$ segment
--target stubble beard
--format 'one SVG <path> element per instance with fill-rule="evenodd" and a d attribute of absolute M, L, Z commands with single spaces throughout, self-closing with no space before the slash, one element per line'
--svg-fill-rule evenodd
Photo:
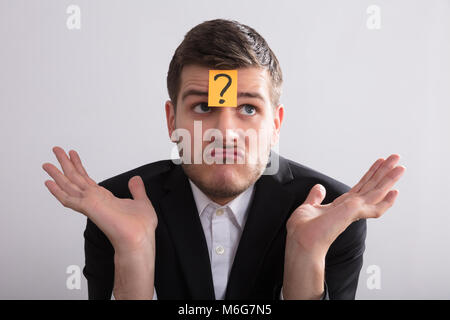
<path fill-rule="evenodd" d="M 260 178 L 266 168 L 269 157 L 270 147 L 263 160 L 251 165 L 245 164 L 249 170 L 248 177 L 243 184 L 239 185 L 228 183 L 223 183 L 223 181 L 214 179 L 202 179 L 199 171 L 203 169 L 196 164 L 186 164 L 182 163 L 181 165 L 185 173 L 192 182 L 206 195 L 211 198 L 220 199 L 234 198 L 246 190 Z M 244 164 L 238 164 L 241 166 Z"/>

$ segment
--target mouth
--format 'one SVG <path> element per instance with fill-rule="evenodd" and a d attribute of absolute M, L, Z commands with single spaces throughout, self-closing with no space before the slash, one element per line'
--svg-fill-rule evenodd
<path fill-rule="evenodd" d="M 222 148 L 216 147 L 218 148 L 213 148 L 211 151 L 211 157 L 226 158 L 228 158 L 236 160 L 239 158 L 243 159 L 244 158 L 244 154 L 243 150 L 231 147 L 229 148 Z"/>

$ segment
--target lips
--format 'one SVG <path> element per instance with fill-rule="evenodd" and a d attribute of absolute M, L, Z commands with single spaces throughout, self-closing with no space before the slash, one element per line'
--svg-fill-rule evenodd
<path fill-rule="evenodd" d="M 237 157 L 243 158 L 244 157 L 244 153 L 241 149 L 233 148 L 213 148 L 211 152 L 211 157 L 215 157 L 215 156 L 219 157 L 228 158 L 237 159 Z"/>

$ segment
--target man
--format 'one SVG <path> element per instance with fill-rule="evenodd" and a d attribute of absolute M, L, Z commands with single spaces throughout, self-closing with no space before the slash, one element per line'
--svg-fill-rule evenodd
<path fill-rule="evenodd" d="M 71 150 L 68 157 L 61 147 L 52 148 L 65 173 L 48 163 L 42 166 L 53 178 L 45 183 L 49 190 L 63 205 L 86 215 L 85 245 L 86 263 L 83 272 L 87 279 L 90 299 L 110 299 L 112 292 L 117 299 L 256 299 L 354 299 L 365 246 L 366 218 L 378 218 L 394 203 L 398 190 L 390 190 L 406 169 L 396 165 L 400 157 L 395 154 L 385 159 L 378 159 L 356 185 L 352 188 L 312 169 L 278 155 L 271 148 L 277 143 L 285 109 L 280 103 L 282 73 L 277 59 L 263 38 L 253 29 L 234 21 L 217 19 L 200 24 L 189 31 L 175 53 L 169 67 L 167 82 L 170 99 L 165 105 L 167 126 L 171 140 L 178 144 L 182 165 L 166 159 L 136 168 L 96 184 L 88 175 L 75 151 Z M 209 70 L 238 70 L 237 107 L 208 106 Z M 256 133 L 257 149 L 244 132 Z M 264 174 L 275 163 L 277 167 L 275 174 Z"/>

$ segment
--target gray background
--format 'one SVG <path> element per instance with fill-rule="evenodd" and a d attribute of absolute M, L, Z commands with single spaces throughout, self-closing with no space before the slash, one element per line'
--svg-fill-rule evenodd
<path fill-rule="evenodd" d="M 168 96 L 165 82 L 169 63 L 174 51 L 189 29 L 203 21 L 215 18 L 234 19 L 251 26 L 263 35 L 280 60 L 285 80 L 282 100 L 286 109 L 279 148 L 281 154 L 353 186 L 378 157 L 398 153 L 407 171 L 397 186 L 401 192 L 394 206 L 380 220 L 368 220 L 367 246 L 357 294 L 358 299 L 450 299 L 450 268 L 449 241 L 450 211 L 448 205 L 449 175 L 450 63 L 450 1 L 364 1 L 216 1 L 12 1 L 0 0 L 0 136 L 1 142 L 0 299 L 87 299 L 87 283 L 83 276 L 80 290 L 68 290 L 66 268 L 70 265 L 84 266 L 83 235 L 86 219 L 80 214 L 65 208 L 51 195 L 43 183 L 49 177 L 40 166 L 45 162 L 58 163 L 50 148 L 56 145 L 79 152 L 91 176 L 98 181 L 153 161 L 169 158 L 172 148 L 166 129 L 164 103 Z M 66 9 L 71 3 L 81 7 L 81 30 L 68 30 Z M 369 30 L 366 25 L 368 6 L 375 4 L 381 8 L 381 30 Z M 381 289 L 369 290 L 367 268 L 375 264 L 381 269 Z"/>

